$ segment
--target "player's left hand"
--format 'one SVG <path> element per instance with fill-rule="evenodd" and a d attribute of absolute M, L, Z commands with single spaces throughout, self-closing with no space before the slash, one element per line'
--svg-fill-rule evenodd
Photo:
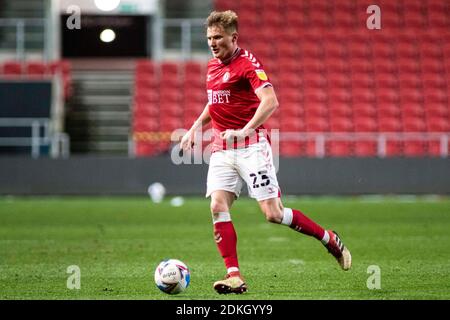
<path fill-rule="evenodd" d="M 249 133 L 248 130 L 242 129 L 238 130 L 228 129 L 227 130 L 220 133 L 220 135 L 221 139 L 229 141 L 229 140 L 233 140 L 235 138 L 240 139 L 244 139 L 247 135 L 248 137 Z"/>

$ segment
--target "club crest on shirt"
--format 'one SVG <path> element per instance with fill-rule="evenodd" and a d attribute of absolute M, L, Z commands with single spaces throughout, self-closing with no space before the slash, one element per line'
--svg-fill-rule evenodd
<path fill-rule="evenodd" d="M 228 81 L 230 77 L 230 73 L 228 72 L 226 72 L 223 77 L 223 82 L 227 82 Z"/>
<path fill-rule="evenodd" d="M 260 69 L 256 69 L 255 71 L 259 79 L 264 81 L 267 80 L 268 80 L 268 78 L 264 70 Z"/>

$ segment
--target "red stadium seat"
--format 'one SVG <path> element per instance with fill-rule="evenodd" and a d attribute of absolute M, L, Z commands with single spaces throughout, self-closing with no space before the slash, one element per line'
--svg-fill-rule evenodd
<path fill-rule="evenodd" d="M 403 58 L 399 60 L 397 64 L 399 72 L 402 73 L 416 73 L 420 72 L 420 65 L 417 58 Z"/>
<path fill-rule="evenodd" d="M 381 132 L 401 132 L 402 130 L 402 126 L 401 122 L 398 118 L 392 117 L 385 117 L 383 118 L 379 118 L 378 125 L 378 131 Z"/>
<path fill-rule="evenodd" d="M 424 141 L 405 141 L 404 144 L 404 148 L 403 152 L 405 156 L 412 157 L 423 157 L 427 155 L 427 143 Z"/>
<path fill-rule="evenodd" d="M 310 89 L 304 91 L 304 102 L 307 103 L 322 103 L 326 101 L 327 99 L 326 91 L 322 89 L 316 88 L 308 88 Z"/>
<path fill-rule="evenodd" d="M 375 107 L 375 104 L 371 103 L 354 103 L 352 108 L 354 116 L 357 117 L 368 118 L 375 117 L 377 113 L 377 111 Z"/>
<path fill-rule="evenodd" d="M 280 144 L 280 153 L 282 156 L 289 157 L 296 157 L 300 156 L 304 154 L 305 143 L 304 142 L 292 141 L 281 141 Z"/>
<path fill-rule="evenodd" d="M 415 73 L 409 73 L 401 72 L 399 75 L 399 84 L 401 88 L 407 88 L 405 89 L 414 88 L 419 88 L 422 84 L 422 82 L 419 74 Z"/>
<path fill-rule="evenodd" d="M 378 106 L 378 116 L 382 118 L 389 118 L 389 117 L 393 118 L 397 118 L 400 116 L 401 112 L 400 108 L 395 104 L 391 103 L 387 102 L 389 103 L 379 103 Z"/>
<path fill-rule="evenodd" d="M 4 75 L 13 76 L 22 75 L 22 64 L 21 62 L 13 61 L 6 61 L 3 65 L 3 73 Z"/>
<path fill-rule="evenodd" d="M 425 105 L 425 112 L 427 116 L 427 118 L 448 118 L 449 114 L 449 110 L 446 104 L 444 103 L 431 103 Z"/>
<path fill-rule="evenodd" d="M 334 88 L 330 89 L 328 94 L 329 100 L 332 103 L 345 103 L 349 104 L 350 102 L 352 97 L 349 91 L 349 90 L 341 88 Z"/>
<path fill-rule="evenodd" d="M 331 118 L 330 123 L 330 131 L 333 132 L 352 132 L 353 130 L 353 124 L 351 120 L 349 118 L 345 117 L 340 117 L 342 118 Z"/>
<path fill-rule="evenodd" d="M 327 122 L 324 118 L 318 117 L 316 118 L 314 117 L 310 118 L 307 118 L 306 121 L 306 131 L 311 132 L 324 132 L 328 131 L 328 120 Z"/>
<path fill-rule="evenodd" d="M 302 74 L 302 83 L 303 87 L 314 88 L 323 88 L 326 86 L 327 80 L 322 74 L 314 72 L 306 72 Z"/>
<path fill-rule="evenodd" d="M 27 61 L 25 65 L 25 73 L 29 76 L 33 76 L 42 77 L 48 74 L 47 65 L 47 64 L 41 61 Z"/>
<path fill-rule="evenodd" d="M 137 60 L 136 65 L 136 73 L 139 74 L 149 74 L 151 75 L 155 74 L 155 67 L 154 62 L 146 59 L 140 59 L 142 60 Z"/>
<path fill-rule="evenodd" d="M 329 112 L 331 119 L 343 117 L 348 118 L 350 118 L 352 114 L 352 109 L 350 105 L 348 104 L 335 102 L 330 104 L 329 108 Z"/>
<path fill-rule="evenodd" d="M 407 117 L 403 119 L 403 130 L 406 132 L 425 132 L 426 130 L 426 124 L 423 118 L 419 118 L 410 116 L 407 116 Z"/>
<path fill-rule="evenodd" d="M 381 59 L 393 59 L 395 55 L 394 47 L 391 43 L 387 43 L 383 41 L 379 42 L 375 41 L 372 45 L 372 52 L 374 57 L 378 57 Z"/>
<path fill-rule="evenodd" d="M 359 72 L 354 71 L 351 76 L 352 82 L 352 87 L 357 90 L 361 89 L 360 88 L 364 89 L 368 89 L 368 88 L 372 89 L 374 86 L 374 81 L 373 76 L 369 73 L 358 71 Z"/>
<path fill-rule="evenodd" d="M 425 88 L 424 91 L 425 102 L 428 103 L 434 103 L 438 102 L 439 103 L 443 103 L 447 102 L 447 98 L 446 91 L 445 89 L 433 88 Z"/>
<path fill-rule="evenodd" d="M 346 74 L 338 73 L 331 73 L 327 76 L 329 87 L 336 88 L 349 88 L 351 84 L 351 80 L 350 79 Z"/>
<path fill-rule="evenodd" d="M 157 143 L 141 142 L 136 142 L 135 145 L 135 150 L 136 156 L 140 157 L 145 156 L 153 156 L 159 154 L 160 152 L 159 148 Z"/>
<path fill-rule="evenodd" d="M 326 144 L 326 154 L 327 156 L 338 157 L 349 157 L 353 155 L 353 146 L 351 142 L 345 141 L 327 141 Z"/>
<path fill-rule="evenodd" d="M 377 143 L 374 141 L 356 141 L 354 144 L 354 155 L 358 157 L 373 157 L 377 156 Z"/>
<path fill-rule="evenodd" d="M 365 103 L 375 102 L 376 97 L 375 94 L 372 89 L 366 88 L 368 89 L 362 88 L 357 89 L 359 90 L 354 90 L 352 94 L 352 99 L 354 103 L 366 102 Z"/>
<path fill-rule="evenodd" d="M 354 117 L 354 126 L 355 132 L 363 132 L 361 133 L 368 132 L 376 132 L 378 129 L 377 121 L 372 117 Z"/>
<path fill-rule="evenodd" d="M 427 119 L 427 128 L 429 132 L 447 132 L 450 130 L 450 126 L 448 118 L 438 117 L 430 117 L 428 118 Z"/>
<path fill-rule="evenodd" d="M 396 75 L 391 73 L 377 73 L 375 76 L 375 80 L 377 88 L 381 89 L 379 88 L 385 89 L 389 88 L 393 89 L 398 87 L 399 83 Z"/>
<path fill-rule="evenodd" d="M 399 141 L 387 141 L 386 144 L 386 156 L 389 157 L 398 157 L 403 156 L 403 143 Z"/>
<path fill-rule="evenodd" d="M 174 62 L 166 62 L 168 61 L 161 63 L 160 67 L 162 76 L 163 75 L 166 74 L 171 74 L 178 75 L 179 69 L 179 64 Z"/>
<path fill-rule="evenodd" d="M 408 103 L 410 104 L 405 104 L 401 106 L 401 111 L 403 119 L 404 118 L 408 116 L 417 117 L 424 117 L 424 115 L 425 115 L 423 106 L 421 104 L 413 103 Z"/>
<path fill-rule="evenodd" d="M 327 117 L 328 113 L 328 109 L 325 103 L 319 103 L 313 102 L 315 103 L 306 103 L 304 104 L 304 108 L 305 116 L 309 118 L 310 117 L 316 118 L 319 117 L 323 118 Z"/>
<path fill-rule="evenodd" d="M 305 125 L 301 118 L 290 117 L 292 118 L 281 118 L 279 125 L 280 130 L 281 130 L 285 132 L 297 132 L 304 131 L 305 129 Z"/>
<path fill-rule="evenodd" d="M 133 131 L 136 132 L 151 132 L 159 130 L 160 124 L 159 118 L 157 117 L 135 117 L 133 121 Z"/>

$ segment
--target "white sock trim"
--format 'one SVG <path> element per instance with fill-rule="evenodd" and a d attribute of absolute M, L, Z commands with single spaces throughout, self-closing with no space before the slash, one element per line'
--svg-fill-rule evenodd
<path fill-rule="evenodd" d="M 329 242 L 330 238 L 329 234 L 327 230 L 325 230 L 324 236 L 321 241 L 325 246 L 328 242 Z"/>
<path fill-rule="evenodd" d="M 239 268 L 235 267 L 229 267 L 231 268 L 227 268 L 227 272 L 228 274 L 232 272 L 239 272 Z"/>
<path fill-rule="evenodd" d="M 281 223 L 281 224 L 289 226 L 292 224 L 293 217 L 293 213 L 292 209 L 288 208 L 284 208 L 283 213 L 284 213 L 283 216 Z"/>
<path fill-rule="evenodd" d="M 220 213 L 216 213 L 212 214 L 213 225 L 219 222 L 226 222 L 231 221 L 231 216 L 229 212 L 218 212 Z"/>

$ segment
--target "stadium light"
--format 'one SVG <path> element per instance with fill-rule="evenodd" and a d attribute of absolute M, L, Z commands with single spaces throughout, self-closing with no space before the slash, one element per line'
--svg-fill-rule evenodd
<path fill-rule="evenodd" d="M 110 29 L 104 29 L 100 34 L 100 40 L 106 43 L 108 43 L 114 41 L 116 37 L 116 35 L 114 31 Z"/>
<path fill-rule="evenodd" d="M 120 2 L 120 0 L 95 0 L 95 4 L 97 7 L 99 9 L 103 11 L 111 11 L 117 8 Z"/>

